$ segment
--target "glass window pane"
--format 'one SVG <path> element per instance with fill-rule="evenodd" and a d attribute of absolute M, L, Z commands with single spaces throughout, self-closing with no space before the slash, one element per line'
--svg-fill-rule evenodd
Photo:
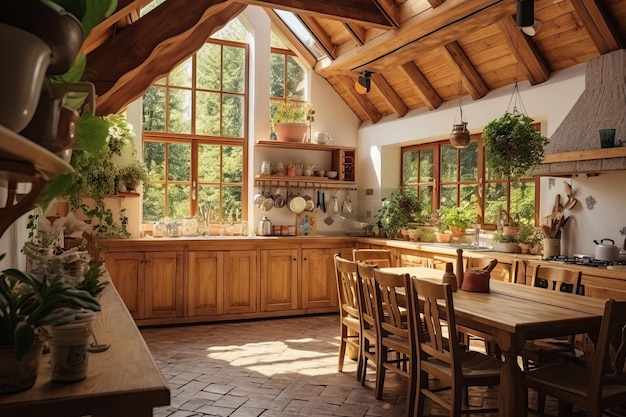
<path fill-rule="evenodd" d="M 529 224 L 534 224 L 535 202 L 535 182 L 516 182 L 511 184 L 511 200 L 510 202 L 511 214 L 519 218 L 523 222 Z"/>
<path fill-rule="evenodd" d="M 243 157 L 243 146 L 223 146 L 223 182 L 228 183 L 239 183 L 243 182 L 243 168 L 244 164 Z"/>
<path fill-rule="evenodd" d="M 417 162 L 416 162 L 419 152 L 417 151 L 408 151 L 403 153 L 403 176 L 404 184 L 413 184 L 417 183 Z"/>
<path fill-rule="evenodd" d="M 221 82 L 221 46 L 217 44 L 205 43 L 196 54 L 197 58 L 196 68 L 196 82 L 197 88 L 202 89 L 218 91 L 220 90 Z"/>
<path fill-rule="evenodd" d="M 419 193 L 419 197 L 421 206 L 422 218 L 429 218 L 432 212 L 433 198 L 433 186 L 418 186 Z"/>
<path fill-rule="evenodd" d="M 222 116 L 223 126 L 222 136 L 228 137 L 241 138 L 244 136 L 244 119 L 245 115 L 244 106 L 244 97 L 233 95 L 225 94 L 222 96 L 223 102 L 223 118 Z"/>
<path fill-rule="evenodd" d="M 143 221 L 158 221 L 164 218 L 165 196 L 165 192 L 163 184 L 144 184 L 143 189 Z"/>
<path fill-rule="evenodd" d="M 240 47 L 223 46 L 223 52 L 224 56 L 223 61 L 223 91 L 239 93 L 245 93 L 245 71 L 246 67 L 245 60 L 245 50 Z"/>
<path fill-rule="evenodd" d="M 181 184 L 171 184 L 167 186 L 168 194 L 168 216 L 170 220 L 181 220 L 190 215 L 190 200 L 191 202 L 190 186 Z"/>
<path fill-rule="evenodd" d="M 507 205 L 506 183 L 488 183 L 485 187 L 485 214 L 484 223 L 491 224 L 497 224 L 499 215 L 499 209 L 501 208 L 506 209 Z"/>
<path fill-rule="evenodd" d="M 165 144 L 161 142 L 156 142 L 146 141 L 144 144 L 144 161 L 148 170 L 150 180 L 157 181 L 163 181 L 165 178 Z"/>
<path fill-rule="evenodd" d="M 169 132 L 178 133 L 191 133 L 191 91 L 189 90 L 175 89 L 171 88 L 169 94 L 169 101 L 168 105 L 170 110 L 169 117 Z"/>
<path fill-rule="evenodd" d="M 150 87 L 143 96 L 143 131 L 160 132 L 165 132 L 165 101 L 166 89 L 163 87 Z"/>
<path fill-rule="evenodd" d="M 476 206 L 477 202 L 478 189 L 477 185 L 460 185 L 461 202 L 469 202 L 471 205 Z"/>
<path fill-rule="evenodd" d="M 239 18 L 231 19 L 228 24 L 211 36 L 211 38 L 218 39 L 229 40 L 239 42 L 246 42 L 248 31 Z"/>
<path fill-rule="evenodd" d="M 270 96 L 277 98 L 285 98 L 284 82 L 285 76 L 284 72 L 285 70 L 285 55 L 281 54 L 272 53 L 270 59 Z"/>
<path fill-rule="evenodd" d="M 441 192 L 440 207 L 458 207 L 457 196 L 457 185 L 445 185 L 441 187 Z"/>
<path fill-rule="evenodd" d="M 190 175 L 191 168 L 190 164 L 191 158 L 191 145 L 188 143 L 171 143 L 168 147 L 168 181 L 190 181 Z"/>
<path fill-rule="evenodd" d="M 205 182 L 220 183 L 220 170 L 221 166 L 220 153 L 221 145 L 215 145 L 199 144 L 198 169 L 198 182 Z"/>
<path fill-rule="evenodd" d="M 220 135 L 220 93 L 196 91 L 196 135 L 216 136 Z"/>
<path fill-rule="evenodd" d="M 305 96 L 305 88 L 304 71 L 296 61 L 293 56 L 287 56 L 287 68 L 288 74 L 287 79 L 288 99 L 304 100 Z"/>
<path fill-rule="evenodd" d="M 240 219 L 241 217 L 242 186 L 223 186 L 223 204 L 222 215 L 224 219 L 233 219 L 231 218 Z"/>
<path fill-rule="evenodd" d="M 217 221 L 221 220 L 220 213 L 221 213 L 220 200 L 220 187 L 215 185 L 207 186 L 209 185 L 200 185 L 198 188 L 198 204 L 208 204 L 211 210 L 211 218 L 213 221 Z"/>
<path fill-rule="evenodd" d="M 457 174 L 458 170 L 457 161 L 457 149 L 449 145 L 442 145 L 441 148 L 441 182 L 450 182 L 457 181 Z"/>
<path fill-rule="evenodd" d="M 192 85 L 192 58 L 189 58 L 183 62 L 173 69 L 169 74 L 169 86 L 184 87 L 190 88 Z"/>
<path fill-rule="evenodd" d="M 432 182 L 434 178 L 434 151 L 431 149 L 424 149 L 420 151 L 419 182 Z"/>
<path fill-rule="evenodd" d="M 467 147 L 460 150 L 460 169 L 461 181 L 468 181 L 472 180 L 476 181 L 478 178 L 478 145 L 477 141 L 471 141 Z"/>

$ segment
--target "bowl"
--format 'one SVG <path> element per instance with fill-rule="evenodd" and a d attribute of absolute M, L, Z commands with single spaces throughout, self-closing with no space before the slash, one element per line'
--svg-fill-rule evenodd
<path fill-rule="evenodd" d="M 338 173 L 337 171 L 328 171 L 327 170 L 326 175 L 329 179 L 333 179 L 337 177 Z"/>
<path fill-rule="evenodd" d="M 321 177 L 325 176 L 326 172 L 325 170 L 316 170 L 315 173 L 315 175 Z"/>

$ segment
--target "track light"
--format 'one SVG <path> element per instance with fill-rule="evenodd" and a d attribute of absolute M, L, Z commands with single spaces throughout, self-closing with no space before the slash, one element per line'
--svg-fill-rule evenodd
<path fill-rule="evenodd" d="M 531 26 L 526 26 L 521 28 L 522 32 L 531 37 L 536 35 L 536 34 L 539 30 L 542 24 L 542 22 L 538 20 L 535 19 L 533 25 Z"/>
<path fill-rule="evenodd" d="M 364 94 L 370 91 L 371 83 L 371 77 L 373 73 L 369 71 L 364 71 L 358 78 L 357 82 L 355 83 L 355 87 L 356 91 L 360 94 Z"/>
<path fill-rule="evenodd" d="M 516 25 L 519 27 L 529 27 L 533 26 L 535 21 L 534 16 L 534 0 L 517 0 Z"/>

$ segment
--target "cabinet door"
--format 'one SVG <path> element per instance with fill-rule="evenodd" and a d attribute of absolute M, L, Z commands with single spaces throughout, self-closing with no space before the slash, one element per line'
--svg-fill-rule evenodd
<path fill-rule="evenodd" d="M 145 318 L 174 318 L 183 316 L 183 288 L 182 265 L 182 252 L 146 252 L 145 257 L 145 285 L 146 291 L 145 304 Z"/>
<path fill-rule="evenodd" d="M 187 315 L 191 317 L 196 316 L 209 316 L 223 314 L 223 283 L 224 271 L 223 252 L 219 251 L 190 251 L 188 255 L 189 264 L 188 273 L 188 298 Z"/>
<path fill-rule="evenodd" d="M 269 311 L 292 310 L 298 308 L 298 282 L 297 269 L 298 249 L 286 249 L 284 250 L 261 250 L 261 311 Z"/>
<path fill-rule="evenodd" d="M 106 266 L 114 286 L 125 304 L 133 319 L 140 319 L 144 318 L 144 309 L 145 305 L 144 300 L 144 254 L 141 252 L 133 252 L 129 253 L 110 253 L 106 255 Z"/>
<path fill-rule="evenodd" d="M 337 288 L 333 254 L 341 251 L 334 249 L 302 249 L 302 308 L 330 307 L 338 305 L 337 294 Z"/>
<path fill-rule="evenodd" d="M 250 313 L 258 311 L 258 299 L 257 284 L 258 276 L 257 257 L 255 249 L 246 251 L 232 251 L 224 252 L 224 313 L 228 314 L 233 313 Z"/>

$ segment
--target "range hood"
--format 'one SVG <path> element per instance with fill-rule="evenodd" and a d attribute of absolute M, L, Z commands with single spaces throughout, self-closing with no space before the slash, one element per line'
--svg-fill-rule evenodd
<path fill-rule="evenodd" d="M 545 148 L 545 156 L 542 164 L 533 173 L 541 176 L 567 176 L 577 174 L 593 174 L 608 172 L 626 171 L 626 146 L 620 146 L 618 140 L 626 141 L 626 49 L 621 49 L 590 60 L 586 63 L 585 76 L 585 89 L 575 104 L 551 137 Z M 600 148 L 599 129 L 616 129 L 615 141 L 616 145 L 612 148 Z"/>

